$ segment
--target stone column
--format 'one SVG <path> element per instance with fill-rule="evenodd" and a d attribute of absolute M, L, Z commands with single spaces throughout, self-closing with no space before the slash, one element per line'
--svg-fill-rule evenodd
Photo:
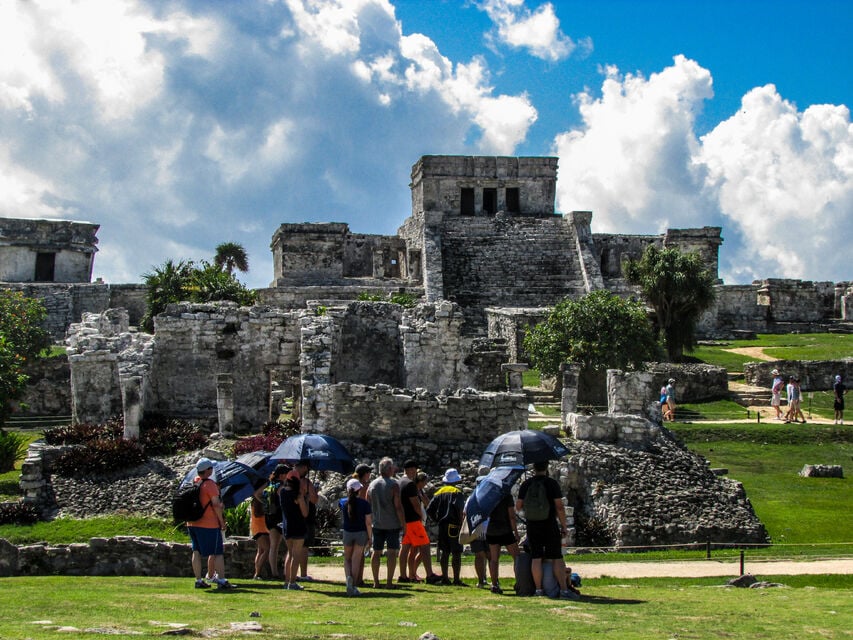
<path fill-rule="evenodd" d="M 233 432 L 234 414 L 233 375 L 224 373 L 216 375 L 217 406 L 219 433 L 222 435 Z"/>
<path fill-rule="evenodd" d="M 523 390 L 523 372 L 528 370 L 529 366 L 524 363 L 511 363 L 507 364 L 501 364 L 501 371 L 508 376 L 508 392 L 519 392 Z"/>
<path fill-rule="evenodd" d="M 562 379 L 561 406 L 561 422 L 564 429 L 568 429 L 568 415 L 577 412 L 578 387 L 580 370 L 580 365 L 572 363 L 565 363 L 560 366 Z"/>
<path fill-rule="evenodd" d="M 120 381 L 124 422 L 124 439 L 138 439 L 140 435 L 140 430 L 139 426 L 143 408 L 142 397 L 142 376 L 120 376 Z"/>

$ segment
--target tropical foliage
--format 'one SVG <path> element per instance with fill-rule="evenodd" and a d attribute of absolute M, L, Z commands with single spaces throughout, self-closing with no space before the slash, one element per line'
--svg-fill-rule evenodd
<path fill-rule="evenodd" d="M 242 245 L 232 242 L 226 242 L 217 246 L 213 264 L 219 269 L 224 270 L 229 274 L 233 274 L 234 268 L 244 273 L 249 270 L 249 265 L 247 252 Z"/>
<path fill-rule="evenodd" d="M 586 370 L 597 370 L 609 368 L 633 369 L 639 367 L 642 362 L 655 359 L 658 352 L 653 330 L 642 304 L 620 298 L 611 292 L 600 290 L 591 293 L 578 300 L 567 299 L 557 304 L 547 319 L 529 331 L 525 337 L 524 346 L 533 366 L 543 375 L 552 376 L 557 374 L 560 364 L 567 362 L 579 363 Z"/>
<path fill-rule="evenodd" d="M 684 350 L 691 350 L 695 344 L 695 331 L 700 315 L 713 304 L 716 295 L 714 277 L 706 268 L 698 254 L 692 253 L 682 253 L 676 249 L 663 249 L 649 245 L 639 260 L 628 260 L 623 267 L 625 277 L 632 284 L 639 285 L 644 296 L 655 312 L 655 325 L 664 342 L 669 360 L 676 362 L 682 359 Z"/>
<path fill-rule="evenodd" d="M 46 317 L 46 310 L 40 301 L 25 296 L 20 292 L 4 290 L 0 292 L 0 430 L 11 412 L 11 401 L 20 398 L 28 379 L 25 370 L 26 363 L 35 358 L 51 344 L 49 335 L 41 326 Z"/>
<path fill-rule="evenodd" d="M 233 301 L 243 305 L 252 305 L 255 300 L 255 293 L 248 289 L 228 271 L 202 260 L 198 265 L 191 261 L 177 261 L 167 260 L 164 264 L 143 275 L 144 283 L 147 287 L 146 302 L 146 312 L 142 319 L 141 325 L 144 330 L 154 332 L 154 317 L 165 310 L 168 304 L 184 301 L 193 302 L 207 302 L 225 300 Z"/>

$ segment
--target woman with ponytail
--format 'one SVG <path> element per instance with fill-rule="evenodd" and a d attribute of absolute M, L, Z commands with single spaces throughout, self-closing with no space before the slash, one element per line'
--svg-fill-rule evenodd
<path fill-rule="evenodd" d="M 347 497 L 340 500 L 339 504 L 343 517 L 344 568 L 346 581 L 346 592 L 348 596 L 359 596 L 360 592 L 355 582 L 359 560 L 370 543 L 372 538 L 372 523 L 370 502 L 358 496 L 363 484 L 357 478 L 352 478 L 347 481 Z"/>

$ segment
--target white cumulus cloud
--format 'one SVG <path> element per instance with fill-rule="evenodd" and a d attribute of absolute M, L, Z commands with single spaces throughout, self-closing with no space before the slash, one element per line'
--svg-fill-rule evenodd
<path fill-rule="evenodd" d="M 754 89 L 744 96 L 741 109 L 699 140 L 695 132 L 695 118 L 704 101 L 713 96 L 711 74 L 692 60 L 676 55 L 673 65 L 647 78 L 607 68 L 599 98 L 586 91 L 576 96 L 584 125 L 555 137 L 554 153 L 561 158 L 557 197 L 561 211 L 592 209 L 594 231 L 656 233 L 669 228 L 712 225 L 722 226 L 725 242 L 721 250 L 721 274 L 727 282 L 749 282 L 756 278 L 777 277 L 849 280 L 848 244 L 853 233 L 853 131 L 847 106 L 813 105 L 800 112 L 794 104 L 783 99 L 772 85 Z"/>
<path fill-rule="evenodd" d="M 492 38 L 513 48 L 527 50 L 532 56 L 549 61 L 556 62 L 570 56 L 579 45 L 561 31 L 559 20 L 551 3 L 544 3 L 533 11 L 526 7 L 524 0 L 484 0 L 477 5 L 484 11 L 495 24 L 495 33 Z M 581 45 L 586 52 L 592 48 L 591 39 L 582 40 Z"/>

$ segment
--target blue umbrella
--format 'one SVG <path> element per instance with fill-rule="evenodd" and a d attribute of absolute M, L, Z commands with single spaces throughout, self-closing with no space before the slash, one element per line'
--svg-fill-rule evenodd
<path fill-rule="evenodd" d="M 324 434 L 302 433 L 288 438 L 280 445 L 272 455 L 271 460 L 295 463 L 301 460 L 308 461 L 312 469 L 331 471 L 347 474 L 353 472 L 355 468 L 355 462 L 348 450 L 337 439 Z"/>
<path fill-rule="evenodd" d="M 505 433 L 497 437 L 488 445 L 480 459 L 480 466 L 492 467 L 524 465 L 558 459 L 569 453 L 567 447 L 555 437 L 540 431 L 532 430 L 519 430 Z"/>
<path fill-rule="evenodd" d="M 485 521 L 503 498 L 511 493 L 512 487 L 525 471 L 524 465 L 498 467 L 491 469 L 489 473 L 480 480 L 466 503 L 465 510 L 469 531 L 473 531 Z"/>
<path fill-rule="evenodd" d="M 236 460 L 253 468 L 261 477 L 268 477 L 279 463 L 272 458 L 273 453 L 268 451 L 255 451 L 253 452 L 245 453 L 238 456 Z"/>
<path fill-rule="evenodd" d="M 233 507 L 252 495 L 254 482 L 263 476 L 256 471 L 252 467 L 237 461 L 228 460 L 224 461 L 213 461 L 214 472 L 210 477 L 219 484 L 223 503 L 226 508 Z M 192 483 L 198 474 L 194 466 L 185 476 L 180 485 L 182 487 Z"/>

